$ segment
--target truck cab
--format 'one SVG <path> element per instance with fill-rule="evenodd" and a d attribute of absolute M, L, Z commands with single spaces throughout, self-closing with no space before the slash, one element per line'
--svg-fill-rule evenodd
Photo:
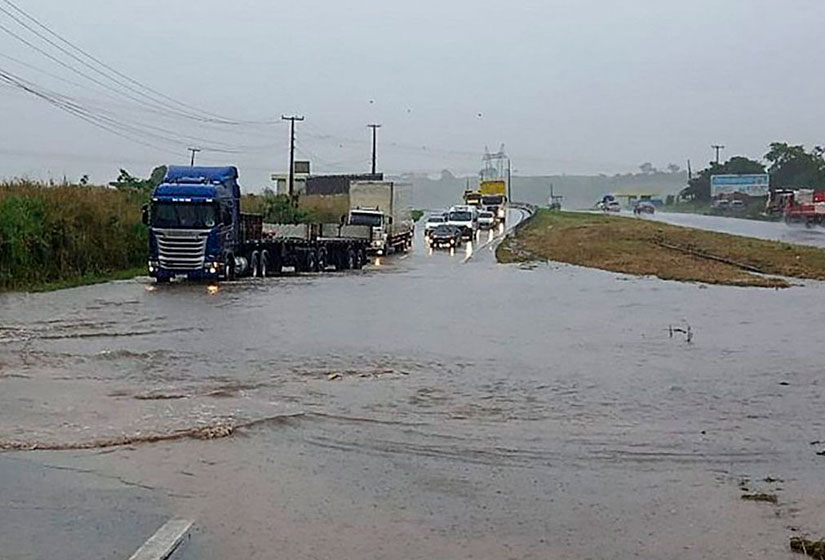
<path fill-rule="evenodd" d="M 240 239 L 240 191 L 237 181 L 238 173 L 236 167 L 222 167 L 218 168 L 170 166 L 163 182 L 154 190 L 145 220 L 149 226 L 149 274 L 160 282 L 165 282 L 174 277 L 185 277 L 189 279 L 216 279 L 220 277 L 233 278 L 235 271 L 235 249 Z"/>
<path fill-rule="evenodd" d="M 388 253 L 388 242 L 392 217 L 385 215 L 379 208 L 359 208 L 351 209 L 349 216 L 349 225 L 355 225 L 370 226 L 372 233 L 370 250 L 378 255 L 382 255 Z"/>
<path fill-rule="evenodd" d="M 472 239 L 475 235 L 478 228 L 477 215 L 477 210 L 474 206 L 464 205 L 452 206 L 448 214 L 447 223 L 457 227 L 462 231 L 462 238 Z"/>

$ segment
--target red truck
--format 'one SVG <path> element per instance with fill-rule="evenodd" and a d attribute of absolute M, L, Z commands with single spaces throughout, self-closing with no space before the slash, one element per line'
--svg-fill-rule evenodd
<path fill-rule="evenodd" d="M 825 224 L 825 191 L 816 191 L 812 189 L 799 189 L 795 190 L 783 189 L 776 190 L 771 194 L 768 205 L 769 213 L 782 215 L 786 223 L 803 223 L 807 226 L 820 225 Z"/>

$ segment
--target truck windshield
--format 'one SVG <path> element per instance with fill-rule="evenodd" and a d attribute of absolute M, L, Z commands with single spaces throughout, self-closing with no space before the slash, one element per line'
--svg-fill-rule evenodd
<path fill-rule="evenodd" d="M 151 218 L 152 227 L 161 228 L 202 229 L 214 227 L 216 223 L 216 207 L 214 203 L 188 203 L 166 202 L 157 202 L 153 204 Z"/>
<path fill-rule="evenodd" d="M 472 216 L 470 212 L 459 211 L 457 212 L 451 212 L 449 215 L 449 221 L 454 221 L 461 222 L 472 221 Z"/>
<path fill-rule="evenodd" d="M 483 205 L 499 205 L 503 203 L 503 197 L 500 195 L 492 195 L 488 196 L 483 196 Z"/>
<path fill-rule="evenodd" d="M 352 212 L 350 215 L 350 225 L 365 225 L 375 227 L 382 226 L 382 215 L 373 213 L 364 213 Z"/>

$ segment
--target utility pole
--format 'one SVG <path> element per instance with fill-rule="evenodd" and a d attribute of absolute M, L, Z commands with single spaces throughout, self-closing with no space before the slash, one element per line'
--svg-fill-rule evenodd
<path fill-rule="evenodd" d="M 196 154 L 201 151 L 201 148 L 193 147 L 188 148 L 188 149 L 191 153 L 190 162 L 190 166 L 194 167 Z"/>
<path fill-rule="evenodd" d="M 294 183 L 294 160 L 295 138 L 295 121 L 304 121 L 304 117 L 295 115 L 291 116 L 282 115 L 282 120 L 290 121 L 291 125 L 290 130 L 290 146 L 288 180 L 288 193 L 291 201 L 293 197 Z"/>
<path fill-rule="evenodd" d="M 367 127 L 372 129 L 372 157 L 371 174 L 374 175 L 376 174 L 376 147 L 377 129 L 382 126 L 379 124 L 368 124 Z"/>
<path fill-rule="evenodd" d="M 508 205 L 512 201 L 511 192 L 511 161 L 509 157 L 507 159 L 507 199 Z"/>
<path fill-rule="evenodd" d="M 720 161 L 720 151 L 726 147 L 723 145 L 713 145 L 711 146 L 715 151 L 715 161 L 716 165 L 719 165 Z"/>

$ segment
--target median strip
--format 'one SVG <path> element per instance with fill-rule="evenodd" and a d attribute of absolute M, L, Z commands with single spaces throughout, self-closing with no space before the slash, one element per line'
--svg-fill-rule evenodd
<path fill-rule="evenodd" d="M 193 523 L 191 520 L 181 519 L 170 519 L 131 556 L 129 560 L 166 560 L 176 550 L 188 533 Z"/>
<path fill-rule="evenodd" d="M 500 262 L 521 262 L 543 260 L 561 262 L 622 273 L 656 276 L 661 279 L 738 286 L 785 288 L 791 286 L 786 278 L 799 278 L 825 280 L 825 253 L 822 249 L 676 226 L 642 219 L 586 213 L 539 211 L 535 218 L 499 246 L 496 254 Z"/>

